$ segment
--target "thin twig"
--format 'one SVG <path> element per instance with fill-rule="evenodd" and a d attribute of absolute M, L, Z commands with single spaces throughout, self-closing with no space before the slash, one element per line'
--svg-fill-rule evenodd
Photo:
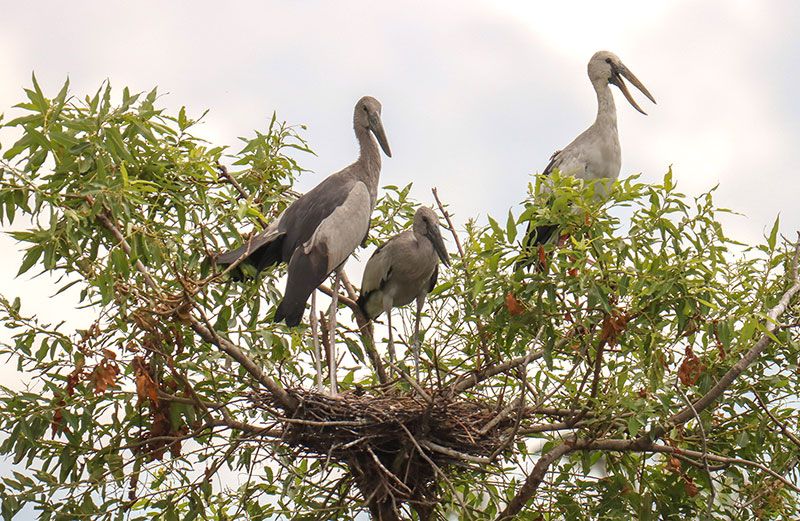
<path fill-rule="evenodd" d="M 492 463 L 491 459 L 471 455 L 460 452 L 427 440 L 419 440 L 420 445 L 434 452 L 437 452 L 452 458 L 484 465 L 488 465 Z"/>
<path fill-rule="evenodd" d="M 467 513 L 467 508 L 454 486 L 447 476 L 425 452 L 412 434 L 404 424 L 400 423 L 399 425 L 406 434 L 412 443 L 416 448 L 421 457 L 434 469 L 435 473 L 441 477 L 449 487 L 454 498 L 458 501 L 463 513 Z"/>
<path fill-rule="evenodd" d="M 498 374 L 504 373 L 516 367 L 527 364 L 542 357 L 544 353 L 536 344 L 543 330 L 543 326 L 539 330 L 534 340 L 534 345 L 527 354 L 513 359 L 506 362 L 489 366 L 477 371 L 473 371 L 459 376 L 454 379 L 453 383 L 448 386 L 444 391 L 456 394 L 465 391 L 477 385 L 481 382 L 489 378 Z M 567 339 L 561 339 L 556 345 L 554 349 L 558 349 L 567 343 Z"/>
<path fill-rule="evenodd" d="M 383 472 L 404 489 L 409 496 L 409 497 L 413 496 L 413 491 L 394 474 L 387 469 L 380 460 L 371 448 L 372 447 L 367 446 L 367 450 L 373 460 Z"/>
<path fill-rule="evenodd" d="M 793 434 L 784 423 L 778 420 L 769 409 L 764 401 L 763 401 L 758 392 L 753 392 L 756 398 L 762 409 L 769 417 L 780 429 L 783 434 L 794 444 L 800 448 L 800 438 Z"/>
<path fill-rule="evenodd" d="M 713 509 L 716 493 L 710 468 L 709 467 L 707 454 L 708 452 L 706 434 L 700 417 L 688 397 L 681 388 L 679 379 L 676 379 L 675 384 L 676 389 L 688 407 L 692 410 L 697 422 L 700 431 L 703 457 L 702 460 L 704 469 L 708 477 L 710 492 L 706 506 L 706 511 L 705 515 L 707 519 L 712 519 L 713 513 Z"/>
<path fill-rule="evenodd" d="M 416 380 L 406 373 L 400 369 L 397 365 L 390 363 L 390 367 L 400 374 L 401 376 L 426 402 L 430 404 L 433 403 L 433 399 L 420 385 Z"/>

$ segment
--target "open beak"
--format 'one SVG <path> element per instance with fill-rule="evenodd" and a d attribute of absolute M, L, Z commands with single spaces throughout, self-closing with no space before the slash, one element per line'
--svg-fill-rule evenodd
<path fill-rule="evenodd" d="M 614 67 L 614 72 L 612 76 L 611 82 L 618 87 L 631 105 L 642 114 L 646 114 L 636 102 L 632 96 L 625 83 L 623 77 L 629 81 L 650 100 L 654 103 L 656 103 L 656 101 L 646 88 L 636 76 L 626 67 L 620 64 L 620 65 Z"/>
<path fill-rule="evenodd" d="M 391 157 L 391 152 L 379 114 L 371 112 L 368 118 L 369 122 L 369 127 L 375 136 L 381 148 L 388 157 Z"/>
<path fill-rule="evenodd" d="M 430 233 L 430 238 L 437 255 L 445 266 L 450 266 L 449 256 L 446 249 L 438 224 L 432 224 L 429 229 Z"/>

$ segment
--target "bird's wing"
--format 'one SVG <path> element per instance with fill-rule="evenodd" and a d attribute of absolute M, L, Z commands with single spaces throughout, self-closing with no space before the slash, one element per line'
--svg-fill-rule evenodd
<path fill-rule="evenodd" d="M 438 280 L 438 262 L 437 265 L 436 265 L 429 281 L 428 290 L 429 294 L 435 288 Z"/>
<path fill-rule="evenodd" d="M 381 288 L 382 285 L 390 279 L 392 268 L 392 262 L 396 257 L 393 253 L 396 249 L 397 244 L 401 241 L 403 236 L 407 234 L 407 230 L 385 241 L 372 255 L 366 265 L 362 279 L 361 290 L 361 294 L 366 294 Z"/>
<path fill-rule="evenodd" d="M 258 270 L 279 262 L 288 262 L 295 250 L 312 236 L 322 221 L 326 218 L 345 202 L 355 182 L 354 177 L 340 173 L 329 176 L 313 189 L 302 196 L 294 202 L 274 221 L 263 231 L 253 236 L 240 247 L 217 257 L 216 262 L 220 265 L 229 265 L 243 257 Z"/>
<path fill-rule="evenodd" d="M 243 245 L 236 249 L 219 255 L 216 259 L 217 264 L 223 266 L 232 264 L 242 257 L 247 258 L 262 247 L 274 241 L 286 234 L 279 229 L 280 217 L 264 230 L 257 234 L 250 237 Z"/>
<path fill-rule="evenodd" d="M 356 181 L 352 185 L 347 196 L 341 204 L 335 207 L 318 224 L 309 239 L 292 252 L 288 267 L 288 275 L 285 294 L 276 312 L 275 321 L 286 320 L 287 325 L 292 326 L 299 323 L 308 297 L 325 279 L 329 274 L 346 260 L 359 245 L 364 235 L 368 232 L 372 207 L 368 187 L 362 181 Z"/>
<path fill-rule="evenodd" d="M 542 175 L 546 176 L 550 175 L 557 162 L 559 155 L 562 151 L 557 149 L 551 156 L 549 162 L 543 171 Z"/>
<path fill-rule="evenodd" d="M 283 260 L 288 262 L 296 249 L 310 240 L 322 223 L 337 211 L 350 197 L 357 181 L 352 177 L 341 172 L 329 176 L 311 190 L 302 196 L 287 209 L 282 217 L 280 228 L 286 232 L 283 251 Z"/>
<path fill-rule="evenodd" d="M 368 188 L 362 181 L 356 181 L 343 202 L 334 208 L 318 225 L 309 239 L 302 245 L 304 254 L 308 255 L 317 254 L 323 255 L 327 260 L 328 274 L 344 262 L 362 242 L 364 236 L 368 233 L 372 208 L 371 200 Z"/>

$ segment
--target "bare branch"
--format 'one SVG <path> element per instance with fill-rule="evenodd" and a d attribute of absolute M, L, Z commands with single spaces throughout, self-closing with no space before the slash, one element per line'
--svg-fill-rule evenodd
<path fill-rule="evenodd" d="M 221 350 L 227 354 L 241 365 L 259 382 L 266 387 L 279 403 L 286 409 L 291 411 L 296 408 L 298 403 L 296 399 L 292 397 L 274 380 L 263 372 L 259 366 L 248 357 L 233 343 L 217 334 L 212 328 L 207 327 L 193 316 L 189 316 L 189 323 L 192 328 L 203 340 L 217 346 Z"/>
<path fill-rule="evenodd" d="M 496 521 L 512 520 L 523 508 L 536 492 L 549 468 L 554 462 L 575 449 L 571 441 L 567 440 L 557 445 L 548 452 L 542 455 L 526 479 L 525 483 L 521 486 L 517 493 L 509 502 L 506 507 L 496 519 Z"/>
<path fill-rule="evenodd" d="M 777 419 L 757 392 L 754 392 L 755 397 L 762 409 L 769 417 L 780 429 L 783 434 L 795 445 L 800 448 L 800 439 L 796 435 L 791 432 L 785 424 Z"/>
<path fill-rule="evenodd" d="M 430 450 L 447 456 L 456 459 L 486 465 L 493 463 L 490 459 L 471 455 L 460 452 L 427 440 L 419 440 L 419 445 Z"/>
<path fill-rule="evenodd" d="M 749 460 L 722 456 L 710 453 L 706 453 L 659 444 L 651 443 L 640 447 L 635 443 L 631 443 L 632 440 L 608 439 L 609 440 L 586 441 L 580 441 L 575 445 L 575 450 L 599 450 L 644 452 L 663 453 L 680 455 L 713 461 L 727 464 L 754 467 L 768 474 L 796 492 L 800 493 L 800 487 L 785 478 L 778 473 L 763 464 Z"/>
<path fill-rule="evenodd" d="M 701 438 L 703 458 L 702 457 L 703 466 L 708 478 L 710 490 L 710 494 L 706 506 L 706 517 L 711 519 L 713 511 L 713 507 L 716 494 L 713 481 L 713 477 L 709 466 L 707 454 L 708 452 L 706 434 L 700 417 L 688 397 L 683 391 L 680 386 L 680 381 L 676 379 L 675 387 L 678 392 L 686 404 L 692 411 L 699 427 Z"/>

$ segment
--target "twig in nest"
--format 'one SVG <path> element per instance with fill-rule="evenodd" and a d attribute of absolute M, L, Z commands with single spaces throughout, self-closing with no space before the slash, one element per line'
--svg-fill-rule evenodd
<path fill-rule="evenodd" d="M 447 476 L 425 452 L 410 431 L 402 424 L 398 424 L 416 448 L 421 457 L 434 469 L 435 473 L 441 477 L 449 487 L 454 498 L 456 498 L 464 513 L 467 513 L 467 508 L 454 486 Z"/>
<path fill-rule="evenodd" d="M 372 459 L 381 470 L 391 479 L 402 487 L 409 496 L 413 496 L 413 491 L 394 474 L 387 469 L 381 462 L 377 456 L 372 449 L 368 445 L 367 450 L 370 455 Z"/>
<path fill-rule="evenodd" d="M 491 464 L 492 463 L 491 459 L 474 456 L 460 452 L 427 440 L 419 440 L 420 445 L 430 450 L 450 457 L 459 460 L 467 461 L 485 465 Z"/>
<path fill-rule="evenodd" d="M 433 403 L 431 396 L 427 393 L 424 390 L 417 381 L 400 369 L 397 365 L 390 363 L 389 365 L 405 380 L 409 383 L 414 390 L 429 404 Z"/>

